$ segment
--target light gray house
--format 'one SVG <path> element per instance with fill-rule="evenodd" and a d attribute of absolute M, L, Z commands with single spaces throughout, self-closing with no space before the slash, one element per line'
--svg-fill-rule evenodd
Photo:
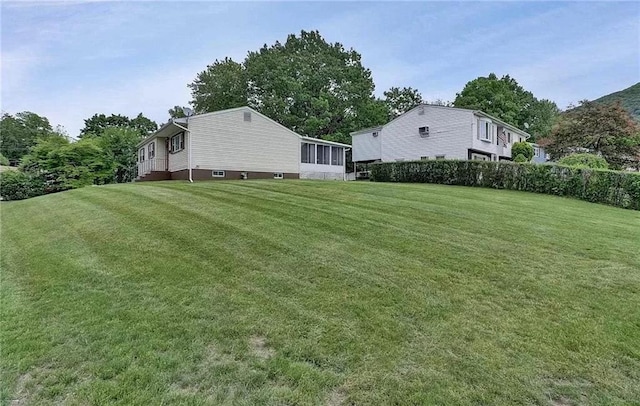
<path fill-rule="evenodd" d="M 537 163 L 545 163 L 549 161 L 550 157 L 543 147 L 538 144 L 533 143 L 532 145 L 534 149 L 534 155 L 532 161 L 532 162 Z"/>
<path fill-rule="evenodd" d="M 225 179 L 305 178 L 345 180 L 345 152 L 351 146 L 302 136 L 249 107 L 242 107 L 172 120 L 138 144 L 137 180 L 157 180 L 180 179 L 184 180 Z"/>
<path fill-rule="evenodd" d="M 531 135 L 488 114 L 476 110 L 430 105 L 419 105 L 386 124 L 378 127 L 365 129 L 351 133 L 352 139 L 353 161 L 357 163 L 386 162 L 409 160 L 444 159 L 511 160 L 511 146 L 516 142 L 526 141 Z"/>

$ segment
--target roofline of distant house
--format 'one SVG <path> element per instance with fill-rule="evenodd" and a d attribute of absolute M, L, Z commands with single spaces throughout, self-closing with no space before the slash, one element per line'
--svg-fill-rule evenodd
<path fill-rule="evenodd" d="M 478 110 L 454 107 L 445 106 L 429 104 L 420 104 L 397 117 L 385 124 L 380 126 L 368 128 L 352 132 L 349 134 L 352 136 L 358 135 L 382 129 L 386 126 L 395 121 L 414 110 L 426 107 L 447 109 L 454 110 L 465 111 L 470 112 L 474 114 L 486 117 L 512 130 L 513 131 L 518 132 L 526 136 L 526 138 L 530 138 L 530 134 L 524 131 L 493 116 Z"/>

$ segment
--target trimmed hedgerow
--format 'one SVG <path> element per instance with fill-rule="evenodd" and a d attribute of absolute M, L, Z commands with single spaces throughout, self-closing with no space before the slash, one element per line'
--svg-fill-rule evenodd
<path fill-rule="evenodd" d="M 10 170 L 0 173 L 0 197 L 4 200 L 20 200 L 42 195 L 46 193 L 45 183 L 42 177 L 16 170 Z"/>
<path fill-rule="evenodd" d="M 407 161 L 375 164 L 371 166 L 371 180 L 381 182 L 414 182 L 483 187 L 524 191 L 571 197 L 593 202 L 631 209 L 640 210 L 640 174 L 636 173 L 597 169 L 579 168 L 548 164 L 525 164 L 506 161 L 497 162 L 477 161 L 436 160 L 432 161 Z"/>

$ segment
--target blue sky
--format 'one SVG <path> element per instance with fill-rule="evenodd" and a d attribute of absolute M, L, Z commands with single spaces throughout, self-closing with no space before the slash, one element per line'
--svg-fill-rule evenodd
<path fill-rule="evenodd" d="M 248 51 L 286 39 L 287 34 L 316 29 L 329 41 L 339 42 L 358 51 L 362 56 L 363 64 L 372 71 L 378 96 L 391 86 L 411 86 L 420 90 L 426 100 L 452 100 L 468 80 L 494 72 L 499 75 L 509 74 L 537 97 L 552 99 L 563 109 L 570 103 L 593 98 L 628 87 L 640 80 L 640 3 L 634 2 L 312 2 L 70 2 L 3 2 L 1 6 L 1 91 L 2 111 L 12 113 L 28 110 L 48 117 L 53 125 L 63 125 L 71 137 L 77 135 L 85 119 L 96 113 L 136 115 L 140 112 L 159 123 L 168 120 L 167 110 L 176 104 L 185 105 L 191 100 L 187 84 L 212 61 L 229 56 L 240 62 Z"/>

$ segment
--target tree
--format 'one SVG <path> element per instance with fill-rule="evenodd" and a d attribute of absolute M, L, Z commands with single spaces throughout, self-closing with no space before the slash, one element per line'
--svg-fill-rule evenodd
<path fill-rule="evenodd" d="M 389 119 L 395 118 L 401 115 L 415 107 L 423 103 L 422 96 L 419 91 L 410 87 L 405 87 L 401 89 L 397 87 L 393 87 L 384 92 L 384 101 L 389 113 Z"/>
<path fill-rule="evenodd" d="M 248 85 L 245 73 L 245 67 L 241 64 L 234 61 L 230 58 L 226 58 L 222 61 L 216 60 L 203 71 L 199 73 L 193 83 L 188 85 L 192 92 L 193 99 L 192 104 L 198 113 L 202 113 L 215 111 L 244 106 L 248 104 L 248 98 L 247 91 Z"/>
<path fill-rule="evenodd" d="M 560 158 L 576 152 L 589 152 L 603 157 L 613 169 L 621 169 L 625 167 L 638 165 L 640 150 L 640 130 L 638 125 L 620 103 L 604 104 L 587 101 L 582 101 L 579 107 L 564 112 L 548 137 L 540 142 L 552 156 Z"/>
<path fill-rule="evenodd" d="M 177 105 L 174 106 L 174 107 L 168 110 L 168 113 L 171 119 L 182 118 L 186 116 L 183 110 L 185 107 Z"/>
<path fill-rule="evenodd" d="M 118 114 L 114 114 L 107 116 L 104 114 L 96 114 L 88 119 L 85 119 L 85 127 L 81 130 L 79 138 L 82 138 L 90 134 L 96 136 L 101 136 L 105 129 L 112 127 L 130 127 L 136 129 L 141 136 L 145 136 L 154 131 L 158 128 L 156 123 L 144 116 L 141 113 L 133 119 L 123 115 Z"/>
<path fill-rule="evenodd" d="M 24 111 L 13 116 L 9 114 L 4 114 L 0 120 L 0 153 L 15 164 L 20 160 L 39 139 L 43 139 L 57 134 L 52 128 L 47 118 L 28 111 Z"/>
<path fill-rule="evenodd" d="M 52 192 L 85 186 L 92 184 L 112 183 L 116 165 L 111 154 L 102 147 L 99 137 L 87 137 L 72 143 L 62 137 L 51 137 L 46 139 L 41 139 L 23 159 L 22 168 L 26 172 L 45 175 L 48 192 Z"/>
<path fill-rule="evenodd" d="M 222 61 L 217 60 L 198 75 L 190 86 L 193 97 L 192 104 L 198 112 L 212 111 L 245 105 L 249 106 L 291 129 L 307 136 L 350 142 L 349 133 L 364 126 L 374 126 L 385 122 L 384 106 L 373 97 L 374 86 L 370 71 L 362 66 L 360 54 L 352 49 L 345 49 L 341 43 L 327 43 L 318 31 L 302 31 L 299 36 L 289 35 L 284 45 L 278 42 L 270 46 L 265 45 L 258 51 L 250 52 L 241 65 L 228 58 Z"/>
<path fill-rule="evenodd" d="M 136 164 L 137 143 L 141 140 L 139 131 L 133 128 L 125 127 L 113 127 L 105 129 L 101 137 L 98 137 L 98 142 L 101 147 L 110 157 L 114 164 L 113 182 L 120 183 L 129 182 L 133 180 L 134 175 L 132 169 Z"/>
<path fill-rule="evenodd" d="M 512 157 L 517 158 L 520 154 L 528 163 L 533 158 L 534 154 L 534 149 L 532 145 L 527 142 L 515 142 L 512 147 L 511 150 Z"/>
<path fill-rule="evenodd" d="M 467 83 L 462 91 L 456 95 L 453 105 L 456 107 L 480 110 L 493 115 L 508 123 L 528 132 L 532 135 L 531 141 L 549 134 L 552 125 L 559 111 L 555 103 L 548 100 L 537 100 L 531 92 L 527 91 L 518 84 L 516 80 L 507 75 L 499 79 L 493 72 L 488 77 L 479 77 Z"/>

